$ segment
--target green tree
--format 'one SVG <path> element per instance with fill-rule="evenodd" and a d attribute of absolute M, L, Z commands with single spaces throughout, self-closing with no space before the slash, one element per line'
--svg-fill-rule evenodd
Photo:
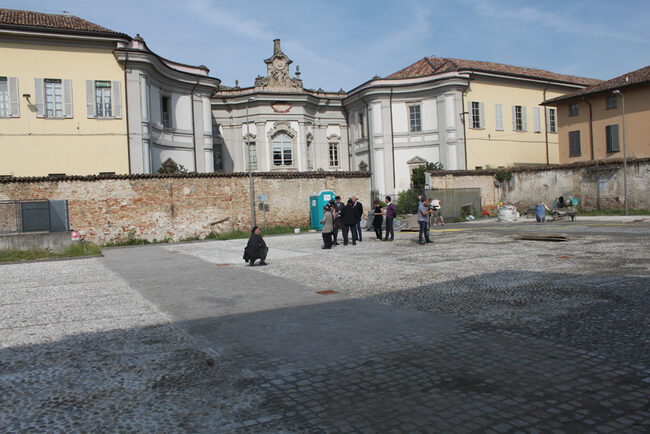
<path fill-rule="evenodd" d="M 410 189 L 399 192 L 395 206 L 397 214 L 413 214 L 417 212 L 418 204 L 418 193 L 414 189 Z"/>
<path fill-rule="evenodd" d="M 433 163 L 429 162 L 414 169 L 412 173 L 411 178 L 412 189 L 416 191 L 418 195 L 419 194 L 423 194 L 425 186 L 425 172 L 427 172 L 439 170 L 443 170 L 443 164 L 439 162 Z"/>

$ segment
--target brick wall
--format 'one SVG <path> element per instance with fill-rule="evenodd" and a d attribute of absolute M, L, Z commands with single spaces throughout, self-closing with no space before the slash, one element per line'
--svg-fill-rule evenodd
<path fill-rule="evenodd" d="M 497 204 L 502 201 L 513 203 L 522 210 L 543 200 L 549 207 L 558 196 L 578 198 L 581 207 L 587 209 L 624 209 L 624 181 L 622 160 L 614 161 L 608 160 L 546 167 L 526 168 L 512 168 L 512 179 L 498 188 L 494 185 L 496 170 L 468 171 L 440 171 L 431 173 L 431 188 L 436 189 L 461 188 L 481 188 L 481 205 Z M 639 209 L 650 209 L 650 159 L 628 159 L 627 166 L 628 208 Z"/>
<path fill-rule="evenodd" d="M 191 175 L 187 176 L 144 175 L 95 177 L 73 177 L 57 180 L 46 178 L 0 180 L 0 200 L 67 199 L 69 207 L 70 229 L 79 231 L 93 242 L 102 243 L 125 239 L 133 228 L 137 238 L 161 240 L 167 238 L 175 240 L 195 236 L 204 237 L 212 231 L 223 232 L 236 229 L 249 230 L 250 224 L 249 178 L 243 174 L 213 175 Z M 327 188 L 346 198 L 355 193 L 365 203 L 370 203 L 370 179 L 367 173 L 347 172 L 326 173 L 310 172 L 309 173 L 259 174 L 254 175 L 255 194 L 269 194 L 269 210 L 266 216 L 267 226 L 285 225 L 298 226 L 309 224 L 309 195 Z M 262 211 L 256 210 L 258 226 L 262 221 Z"/>

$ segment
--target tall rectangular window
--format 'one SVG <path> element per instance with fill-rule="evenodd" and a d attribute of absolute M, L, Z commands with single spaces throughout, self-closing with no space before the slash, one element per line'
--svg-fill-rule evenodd
<path fill-rule="evenodd" d="M 417 132 L 421 131 L 421 112 L 420 105 L 410 105 L 409 108 L 410 130 L 412 132 Z"/>
<path fill-rule="evenodd" d="M 0 117 L 9 117 L 9 103 L 8 84 L 7 77 L 0 77 Z"/>
<path fill-rule="evenodd" d="M 572 157 L 581 155 L 580 142 L 580 131 L 570 131 L 569 134 L 569 156 Z"/>
<path fill-rule="evenodd" d="M 171 128 L 170 115 L 171 110 L 170 103 L 170 98 L 169 96 L 165 96 L 163 95 L 161 99 L 162 120 L 162 124 L 164 128 Z"/>
<path fill-rule="evenodd" d="M 363 113 L 359 113 L 359 137 L 361 138 L 365 138 L 365 121 Z"/>
<path fill-rule="evenodd" d="M 338 153 L 339 155 L 338 143 L 334 142 L 330 142 L 329 145 L 329 162 L 331 167 L 335 167 L 339 165 L 339 158 Z"/>
<path fill-rule="evenodd" d="M 616 109 L 617 107 L 617 96 L 615 95 L 611 95 L 606 97 L 606 110 Z"/>
<path fill-rule="evenodd" d="M 522 106 L 514 106 L 514 130 L 519 131 L 523 131 L 523 113 Z"/>
<path fill-rule="evenodd" d="M 502 104 L 495 104 L 495 129 L 500 131 L 504 131 Z"/>
<path fill-rule="evenodd" d="M 292 140 L 290 136 L 286 133 L 280 132 L 273 137 L 272 142 L 273 164 L 276 166 L 281 166 L 283 165 L 288 166 L 292 166 Z"/>
<path fill-rule="evenodd" d="M 472 128 L 477 129 L 481 128 L 481 122 L 480 103 L 478 102 L 472 102 L 471 104 L 471 108 L 472 114 L 471 112 L 472 120 Z"/>
<path fill-rule="evenodd" d="M 578 104 L 576 103 L 569 105 L 569 116 L 578 116 L 579 113 Z"/>
<path fill-rule="evenodd" d="M 250 143 L 250 147 L 248 142 L 246 143 L 248 156 L 249 168 L 251 170 L 257 170 L 258 166 L 257 159 L 257 155 L 256 142 L 251 140 Z"/>
<path fill-rule="evenodd" d="M 220 144 L 213 144 L 213 165 L 214 171 L 219 171 L 223 170 L 223 162 L 222 145 Z"/>
<path fill-rule="evenodd" d="M 95 81 L 95 93 L 96 115 L 99 118 L 105 118 L 112 117 L 111 90 L 111 81 Z"/>
<path fill-rule="evenodd" d="M 553 108 L 549 108 L 547 112 L 548 114 L 548 132 L 552 133 L 556 133 L 557 132 L 556 121 L 556 110 Z"/>
<path fill-rule="evenodd" d="M 62 83 L 60 79 L 44 79 L 45 101 L 45 117 L 63 117 L 63 94 Z"/>
<path fill-rule="evenodd" d="M 609 153 L 618 152 L 620 151 L 619 140 L 619 133 L 618 124 L 613 124 L 615 125 L 610 125 L 606 126 L 606 151 Z"/>

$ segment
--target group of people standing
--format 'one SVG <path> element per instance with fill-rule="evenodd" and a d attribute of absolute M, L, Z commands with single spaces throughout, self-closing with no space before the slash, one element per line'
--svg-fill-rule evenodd
<path fill-rule="evenodd" d="M 338 234 L 340 229 L 342 231 L 343 241 L 343 245 L 348 245 L 350 241 L 349 233 L 351 233 L 351 241 L 352 245 L 362 241 L 361 219 L 365 216 L 362 203 L 353 194 L 344 205 L 339 196 L 335 196 L 335 200 L 331 200 L 323 209 L 323 217 L 320 222 L 323 224 L 322 235 L 324 244 L 323 249 L 330 249 L 334 245 L 339 245 L 338 240 Z M 393 221 L 396 216 L 396 210 L 394 205 L 392 204 L 390 196 L 386 196 L 386 211 L 381 206 L 379 200 L 375 200 L 374 205 L 374 213 L 373 224 L 377 238 L 382 239 L 382 226 L 384 215 L 386 218 L 386 233 L 384 241 L 393 241 L 394 237 Z"/>

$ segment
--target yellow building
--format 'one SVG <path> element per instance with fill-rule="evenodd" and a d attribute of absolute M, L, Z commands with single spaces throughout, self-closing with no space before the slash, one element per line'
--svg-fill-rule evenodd
<path fill-rule="evenodd" d="M 132 38 L 70 15 L 55 15 L 26 11 L 0 9 L 0 176 L 46 176 L 50 174 L 82 175 L 97 174 L 104 172 L 129 173 L 127 127 L 124 104 L 124 70 L 113 54 L 118 42 L 127 43 Z"/>
<path fill-rule="evenodd" d="M 427 61 L 435 67 L 434 74 L 439 74 L 453 70 L 467 77 L 468 81 L 462 95 L 463 105 L 466 169 L 547 164 L 559 163 L 557 113 L 554 107 L 544 107 L 540 104 L 547 99 L 562 95 L 599 82 L 598 80 L 555 73 L 543 70 L 488 62 L 459 59 L 428 58 Z"/>
<path fill-rule="evenodd" d="M 650 158 L 650 65 L 612 79 L 557 98 L 550 99 L 544 103 L 558 107 L 560 163 L 565 164 L 584 161 L 596 160 L 619 159 L 623 158 L 624 150 L 627 158 Z"/>

